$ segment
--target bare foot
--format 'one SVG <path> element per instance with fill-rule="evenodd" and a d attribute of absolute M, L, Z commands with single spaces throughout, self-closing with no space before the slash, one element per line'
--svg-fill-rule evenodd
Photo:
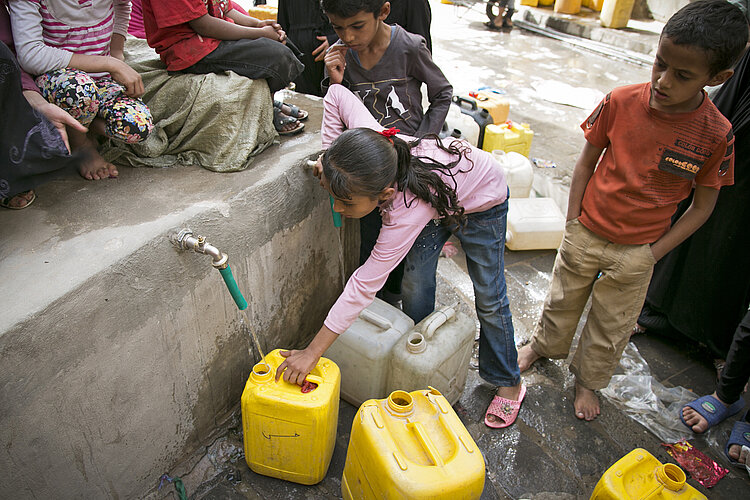
<path fill-rule="evenodd" d="M 106 161 L 98 152 L 94 143 L 86 134 L 75 131 L 71 129 L 69 135 L 71 146 L 74 152 L 83 152 L 84 156 L 79 171 L 80 175 L 89 180 L 100 180 L 118 176 L 117 168 L 112 164 Z"/>
<path fill-rule="evenodd" d="M 521 384 L 516 386 L 506 387 L 497 387 L 496 395 L 506 399 L 514 401 L 518 401 L 521 390 Z M 503 423 L 502 419 L 492 414 L 487 414 L 486 417 L 487 420 L 492 423 Z"/>
<path fill-rule="evenodd" d="M 12 197 L 0 199 L 0 206 L 7 208 L 16 210 L 20 210 L 26 208 L 37 198 L 33 190 L 28 190 Z"/>
<path fill-rule="evenodd" d="M 576 393 L 574 403 L 575 414 L 577 418 L 589 421 L 594 420 L 600 413 L 600 409 L 598 397 L 596 395 L 593 391 L 584 387 L 577 382 L 576 381 L 575 388 Z"/>
<path fill-rule="evenodd" d="M 530 343 L 521 347 L 518 351 L 518 362 L 519 368 L 521 372 L 528 370 L 535 361 L 542 357 L 532 349 Z"/>
<path fill-rule="evenodd" d="M 744 451 L 740 445 L 731 445 L 729 448 L 728 454 L 731 459 L 737 461 L 742 464 L 747 464 L 750 457 L 748 453 Z"/>
<path fill-rule="evenodd" d="M 699 413 L 691 407 L 685 406 L 682 410 L 683 417 L 687 425 L 696 433 L 703 433 L 708 429 L 709 425 L 706 419 Z M 718 401 L 725 406 L 728 407 L 729 405 L 720 400 L 715 392 L 711 395 Z"/>

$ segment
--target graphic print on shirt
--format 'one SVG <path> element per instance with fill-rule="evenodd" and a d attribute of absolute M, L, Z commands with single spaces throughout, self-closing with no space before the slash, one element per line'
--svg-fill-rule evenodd
<path fill-rule="evenodd" d="M 230 9 L 229 0 L 203 0 L 203 2 L 206 7 L 208 13 L 213 16 L 221 19 L 225 19 L 225 12 L 228 12 Z"/>
<path fill-rule="evenodd" d="M 412 115 L 412 106 L 408 94 L 405 98 L 398 94 L 396 88 L 406 88 L 407 78 L 392 79 L 376 82 L 365 82 L 351 85 L 353 92 L 357 95 L 380 125 L 386 127 L 395 126 L 402 122 L 406 122 Z"/>

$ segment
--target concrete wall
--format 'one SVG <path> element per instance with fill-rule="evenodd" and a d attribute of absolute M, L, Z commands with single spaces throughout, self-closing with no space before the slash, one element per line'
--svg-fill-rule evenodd
<path fill-rule="evenodd" d="M 0 498 L 131 498 L 143 495 L 179 460 L 206 442 L 217 423 L 238 403 L 248 373 L 257 356 L 248 335 L 240 327 L 237 310 L 209 256 L 186 252 L 180 253 L 166 240 L 170 230 L 188 226 L 228 254 L 237 282 L 251 304 L 248 313 L 265 349 L 302 346 L 316 332 L 341 288 L 338 234 L 332 225 L 327 196 L 298 161 L 314 153 L 320 137 L 313 133 L 298 146 L 267 153 L 253 172 L 229 175 L 190 171 L 181 179 L 156 171 L 132 171 L 134 175 L 157 182 L 155 188 L 174 196 L 171 208 L 184 216 L 176 216 L 160 206 L 149 225 L 131 223 L 142 214 L 125 212 L 119 221 L 119 245 L 126 247 L 136 240 L 136 246 L 118 254 L 111 264 L 87 276 L 70 275 L 70 288 L 23 315 L 16 306 L 0 327 Z M 44 262 L 66 266 L 76 261 L 74 239 L 98 234 L 94 230 L 79 235 L 49 234 L 45 246 Z M 15 262 L 10 254 L 1 255 L 0 273 L 19 273 L 34 264 Z M 356 223 L 345 226 L 345 254 L 350 258 L 356 245 Z M 43 292 L 57 285 L 40 275 L 24 282 Z M 145 196 L 153 186 L 129 184 L 125 179 L 119 189 L 133 189 L 132 196 Z M 38 297 L 23 298 L 24 289 L 14 291 L 17 300 L 36 305 Z M 108 246 L 102 241 L 90 240 L 104 255 Z M 192 189 L 196 191 L 189 201 L 178 196 Z M 34 252 L 22 252 L 23 258 L 32 259 Z M 24 238 L 22 227 L 13 237 Z M 48 226 L 33 229 L 50 233 Z M 91 189 L 107 189 L 98 183 Z M 2 302 L 11 304 L 7 293 Z"/>

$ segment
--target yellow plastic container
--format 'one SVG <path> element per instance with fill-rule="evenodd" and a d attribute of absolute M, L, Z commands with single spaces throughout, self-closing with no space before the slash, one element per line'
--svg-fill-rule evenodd
<path fill-rule="evenodd" d="M 600 17 L 600 24 L 605 27 L 610 28 L 622 28 L 627 26 L 634 4 L 635 0 L 604 0 L 602 5 Z"/>
<path fill-rule="evenodd" d="M 501 150 L 507 153 L 515 151 L 529 158 L 531 144 L 534 134 L 529 125 L 524 123 L 509 122 L 487 125 L 485 129 L 484 139 L 482 149 L 489 152 L 496 150 Z"/>
<path fill-rule="evenodd" d="M 520 0 L 520 5 L 535 7 L 537 7 L 539 2 L 539 0 Z"/>
<path fill-rule="evenodd" d="M 267 19 L 277 20 L 278 13 L 278 9 L 276 6 L 266 5 L 260 5 L 256 6 L 252 6 L 245 8 L 250 16 L 260 20 L 269 20 Z"/>
<path fill-rule="evenodd" d="M 481 91 L 470 92 L 469 96 L 475 100 L 478 106 L 487 110 L 491 115 L 493 123 L 497 124 L 505 122 L 508 118 L 510 104 L 508 99 L 502 95 L 492 91 L 479 90 Z"/>
<path fill-rule="evenodd" d="M 304 394 L 300 386 L 282 381 L 275 382 L 275 372 L 284 360 L 277 349 L 267 354 L 262 362 L 255 365 L 247 382 L 241 398 L 245 458 L 248 465 L 256 473 L 307 485 L 318 483 L 324 478 L 332 456 L 335 442 L 339 404 L 340 373 L 336 363 L 322 357 L 305 380 L 319 385 L 311 391 Z"/>
<path fill-rule="evenodd" d="M 582 2 L 582 6 L 587 7 L 593 10 L 597 11 L 601 11 L 602 7 L 603 0 L 583 0 Z"/>
<path fill-rule="evenodd" d="M 555 0 L 538 0 L 538 5 L 541 6 L 551 6 L 554 4 Z"/>
<path fill-rule="evenodd" d="M 412 392 L 395 391 L 386 399 L 365 401 L 354 418 L 342 481 L 342 495 L 345 500 L 394 499 L 407 499 L 455 500 L 480 498 L 484 486 L 485 464 L 481 452 L 445 398 L 434 388 Z"/>
<path fill-rule="evenodd" d="M 707 497 L 685 482 L 686 476 L 680 467 L 672 463 L 663 464 L 646 450 L 638 448 L 632 451 L 619 460 L 607 470 L 597 484 L 591 496 L 591 500 L 648 500 L 670 499 L 693 500 L 707 500 Z"/>
<path fill-rule="evenodd" d="M 554 7 L 554 12 L 561 13 L 572 14 L 576 14 L 580 12 L 581 6 L 581 0 L 555 0 Z"/>

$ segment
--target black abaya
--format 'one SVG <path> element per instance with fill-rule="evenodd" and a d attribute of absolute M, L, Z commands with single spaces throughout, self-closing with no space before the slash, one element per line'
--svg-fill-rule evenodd
<path fill-rule="evenodd" d="M 19 68 L 11 51 L 4 43 L 0 42 L 0 108 L 3 118 L 0 124 L 0 198 L 11 197 L 34 188 L 74 168 L 78 164 L 78 159 L 70 156 L 58 131 L 45 117 L 31 107 L 23 95 Z"/>

